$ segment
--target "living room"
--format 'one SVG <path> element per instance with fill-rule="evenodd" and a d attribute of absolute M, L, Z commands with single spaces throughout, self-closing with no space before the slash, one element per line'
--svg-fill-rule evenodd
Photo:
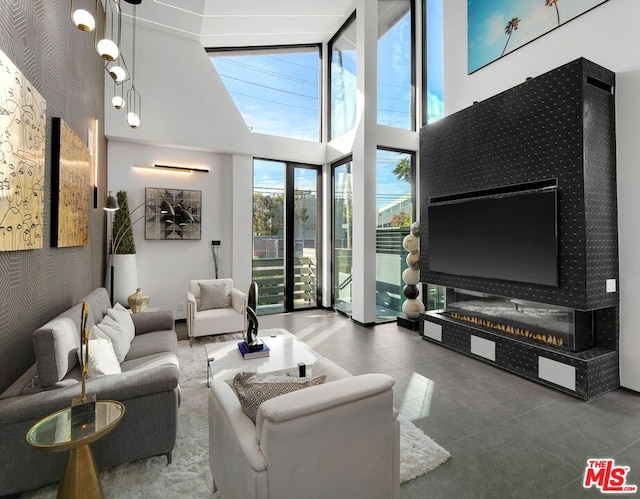
<path fill-rule="evenodd" d="M 34 361 L 31 332 L 105 282 L 109 219 L 101 208 L 109 191 L 127 190 L 132 209 L 145 201 L 145 186 L 202 190 L 202 240 L 186 242 L 145 240 L 144 224 L 136 224 L 133 230 L 137 248 L 138 284 L 151 298 L 151 306 L 173 310 L 177 319 L 185 319 L 185 294 L 190 279 L 211 276 L 210 241 L 220 240 L 220 276 L 231 277 L 240 289 L 247 290 L 252 278 L 252 179 L 254 158 L 267 158 L 324 166 L 324 193 L 330 192 L 330 165 L 352 153 L 354 165 L 354 254 L 352 319 L 348 329 L 375 322 L 375 278 L 366 270 L 375 266 L 375 234 L 365 228 L 375 226 L 375 204 L 368 194 L 374 181 L 366 175 L 364 165 L 374 163 L 377 146 L 419 152 L 419 131 L 397 131 L 376 125 L 374 92 L 368 82 L 376 79 L 375 57 L 364 52 L 358 88 L 362 93 L 364 112 L 358 130 L 325 144 L 250 133 L 199 40 L 141 20 L 137 26 L 136 84 L 143 98 L 141 127 L 130 129 L 123 115 L 111 106 L 112 84 L 94 50 L 92 35 L 80 33 L 70 22 L 66 1 L 55 6 L 28 0 L 0 5 L 0 47 L 47 100 L 47 116 L 61 116 L 82 139 L 91 128 L 96 161 L 97 208 L 90 211 L 89 243 L 72 249 L 50 247 L 51 182 L 47 172 L 43 249 L 0 253 L 3 276 L 0 289 L 3 312 L 0 357 L 3 361 L 0 387 L 9 387 Z M 623 418 L 639 406 L 634 393 L 640 390 L 639 341 L 634 329 L 640 314 L 635 304 L 640 294 L 636 289 L 640 271 L 636 262 L 640 241 L 635 235 L 636 194 L 640 181 L 634 167 L 640 111 L 640 62 L 635 53 L 639 42 L 633 22 L 640 9 L 634 0 L 610 0 L 469 75 L 467 61 L 467 1 L 459 0 L 444 2 L 444 112 L 448 116 L 582 56 L 616 73 L 616 141 L 619 248 L 619 330 L 620 384 L 633 402 L 608 403 L 605 396 L 595 403 Z M 363 0 L 341 3 L 345 8 L 333 21 L 333 27 L 318 40 L 303 36 L 267 42 L 241 38 L 233 21 L 252 12 L 211 12 L 211 17 L 227 21 L 227 33 L 221 28 L 206 46 L 246 46 L 320 42 L 325 54 L 328 41 L 355 10 L 366 29 L 358 31 L 358 47 L 376 45 L 376 9 Z M 414 349 L 428 348 L 427 357 L 440 355 L 470 367 L 475 361 L 423 341 L 402 340 L 394 330 L 392 337 Z M 624 444 L 591 448 L 594 458 L 609 457 L 628 446 L 627 458 L 640 436 L 629 432 Z M 209 172 L 175 173 L 134 168 L 133 165 L 168 164 L 205 167 Z M 288 316 L 265 316 L 264 325 L 304 329 L 305 324 Z M 324 291 L 321 306 L 331 308 L 331 277 L 327 271 L 320 277 Z M 324 268 L 330 268 L 330 226 L 324 228 Z M 631 466 L 628 483 L 640 482 L 638 458 L 622 463 Z M 391 325 L 368 328 L 373 342 L 386 342 L 382 335 Z M 422 490 L 402 489 L 407 498 L 429 492 L 429 475 L 425 475 Z M 456 440 L 448 436 L 443 443 L 428 425 L 423 430 L 445 447 Z M 163 7 L 146 0 L 137 8 L 142 20 L 146 9 Z M 342 358 L 347 357 L 336 349 L 343 339 L 323 347 Z M 596 427 L 598 410 L 588 409 L 595 420 L 574 419 Z M 487 366 L 467 368 L 476 374 L 487 373 Z M 365 360 L 350 366 L 354 371 L 364 370 Z M 194 16 L 170 10 L 174 16 L 184 15 L 195 25 Z M 416 40 L 421 40 L 421 23 L 416 21 Z M 325 222 L 332 219 L 328 205 L 323 211 Z M 90 0 L 75 3 L 93 11 Z M 442 490 L 442 497 L 453 497 L 452 489 Z M 452 398 L 440 401 L 461 408 Z M 125 16 L 125 29 L 132 19 Z"/>

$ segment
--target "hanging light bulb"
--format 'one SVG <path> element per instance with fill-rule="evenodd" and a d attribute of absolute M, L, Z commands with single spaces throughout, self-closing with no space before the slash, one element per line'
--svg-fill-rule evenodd
<path fill-rule="evenodd" d="M 139 92 L 135 88 L 133 85 L 127 92 L 127 104 L 129 111 L 127 114 L 127 122 L 130 127 L 135 129 L 139 127 L 141 123 L 140 117 L 141 99 Z"/>
<path fill-rule="evenodd" d="M 122 85 L 116 85 L 114 81 L 114 95 L 112 99 L 112 104 L 115 108 L 119 110 L 125 106 L 125 101 L 122 94 L 123 90 Z M 118 93 L 118 88 L 120 88 L 121 93 L 119 96 Z"/>
<path fill-rule="evenodd" d="M 119 48 L 121 39 L 121 13 L 118 0 L 106 0 L 105 7 L 105 21 L 104 30 L 99 40 L 98 37 L 98 32 L 96 29 L 95 42 L 95 48 L 100 57 L 108 61 L 113 61 L 119 58 L 120 52 Z"/>
<path fill-rule="evenodd" d="M 134 3 L 133 10 L 133 23 L 132 46 L 132 86 L 127 92 L 127 105 L 129 110 L 127 114 L 127 122 L 131 128 L 137 129 L 141 123 L 141 95 L 136 89 L 135 85 L 136 81 L 135 76 L 136 46 L 136 18 L 137 20 L 136 11 L 137 7 Z"/>
<path fill-rule="evenodd" d="M 122 67 L 118 65 L 114 65 L 110 67 L 109 66 L 108 70 L 111 77 L 113 78 L 115 82 L 121 83 L 122 82 L 126 79 L 127 75 L 126 70 Z"/>
<path fill-rule="evenodd" d="M 73 4 L 73 0 L 70 0 L 70 17 L 73 23 L 79 30 L 87 32 L 94 31 L 96 23 L 94 17 L 91 13 L 84 9 L 74 9 Z"/>

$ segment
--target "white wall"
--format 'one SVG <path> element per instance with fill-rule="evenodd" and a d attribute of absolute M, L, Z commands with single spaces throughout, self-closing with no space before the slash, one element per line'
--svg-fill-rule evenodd
<path fill-rule="evenodd" d="M 151 297 L 150 306 L 174 310 L 177 318 L 185 318 L 185 311 L 179 309 L 185 302 L 190 279 L 214 277 L 214 270 L 210 250 L 212 240 L 221 240 L 219 277 L 230 277 L 232 265 L 232 159 L 230 155 L 218 154 L 118 141 L 111 139 L 108 144 L 108 186 L 114 193 L 121 189 L 127 191 L 130 212 L 143 202 L 145 187 L 198 190 L 202 191 L 202 209 L 201 240 L 184 241 L 178 240 L 144 240 L 144 219 L 134 224 L 133 230 L 137 253 L 138 283 L 144 293 Z M 162 164 L 207 167 L 210 173 L 181 173 L 133 168 L 132 165 Z M 140 208 L 131 217 L 134 222 L 145 208 Z"/>
<path fill-rule="evenodd" d="M 618 193 L 620 262 L 620 328 L 621 382 L 623 386 L 640 391 L 640 305 L 640 239 L 637 221 L 640 174 L 637 164 L 640 153 L 640 61 L 640 33 L 635 23 L 640 16 L 640 3 L 636 0 L 614 0 L 606 3 L 517 50 L 471 75 L 467 75 L 467 0 L 448 0 L 444 2 L 445 32 L 444 54 L 445 68 L 445 113 L 450 114 L 521 83 L 529 76 L 534 77 L 580 57 L 584 57 L 617 73 L 616 104 Z"/>

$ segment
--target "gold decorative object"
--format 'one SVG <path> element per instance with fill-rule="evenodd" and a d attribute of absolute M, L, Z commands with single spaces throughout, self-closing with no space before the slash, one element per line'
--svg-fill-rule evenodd
<path fill-rule="evenodd" d="M 95 393 L 87 395 L 86 390 L 86 380 L 89 368 L 89 329 L 87 324 L 89 307 L 88 303 L 84 300 L 82 309 L 80 358 L 81 364 L 81 396 L 72 399 L 71 410 L 71 417 L 72 429 L 80 430 L 85 426 L 90 426 L 95 423 L 96 397 Z"/>
<path fill-rule="evenodd" d="M 131 309 L 134 313 L 140 312 L 144 311 L 150 300 L 149 296 L 145 295 L 141 292 L 141 288 L 137 288 L 136 292 L 128 297 L 128 302 Z"/>

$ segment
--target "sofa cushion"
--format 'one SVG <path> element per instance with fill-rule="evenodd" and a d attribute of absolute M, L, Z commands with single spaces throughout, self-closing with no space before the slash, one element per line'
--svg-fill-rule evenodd
<path fill-rule="evenodd" d="M 77 350 L 80 345 L 80 325 L 82 314 L 82 304 L 79 303 L 50 321 L 35 331 L 32 336 L 36 358 L 37 369 L 41 385 L 45 387 L 51 386 L 63 379 L 72 368 L 78 364 Z"/>
<path fill-rule="evenodd" d="M 222 281 L 224 282 L 198 283 L 200 289 L 200 302 L 199 309 L 204 310 L 224 308 L 228 308 L 230 305 L 230 299 L 231 287 L 228 282 Z"/>
<path fill-rule="evenodd" d="M 89 304 L 89 325 L 99 324 L 103 318 L 107 313 L 107 311 L 111 306 L 108 292 L 103 286 L 92 291 L 82 299 Z"/>
<path fill-rule="evenodd" d="M 261 403 L 278 396 L 312 386 L 323 384 L 326 378 L 325 374 L 311 378 L 302 378 L 284 375 L 273 375 L 243 372 L 235 375 L 233 381 L 233 385 L 244 413 L 255 423 L 258 409 Z"/>
<path fill-rule="evenodd" d="M 89 345 L 88 368 L 87 377 L 92 378 L 112 374 L 116 374 L 121 372 L 121 368 L 113 348 L 112 343 L 109 339 L 101 338 L 89 339 Z"/>
<path fill-rule="evenodd" d="M 160 352 L 158 353 L 130 360 L 128 359 L 120 365 L 122 372 L 141 371 L 148 370 L 152 368 L 169 365 L 179 368 L 179 361 L 176 354 L 167 352 Z"/>
<path fill-rule="evenodd" d="M 134 339 L 135 335 L 135 327 L 131 316 L 131 312 L 124 310 L 120 310 L 115 308 L 111 308 L 107 310 L 107 316 L 111 318 L 116 321 L 121 328 L 123 332 L 126 339 L 130 342 Z"/>
<path fill-rule="evenodd" d="M 130 345 L 130 349 L 125 360 L 128 361 L 164 352 L 175 353 L 177 348 L 177 337 L 175 331 L 170 330 L 164 331 L 155 331 L 136 336 L 134 340 Z"/>
<path fill-rule="evenodd" d="M 107 315 L 103 318 L 102 322 L 92 329 L 92 335 L 97 338 L 104 337 L 95 330 L 97 329 L 111 340 L 115 354 L 119 362 L 123 362 L 130 349 L 130 342 L 123 331 L 121 326 L 113 319 Z"/>

